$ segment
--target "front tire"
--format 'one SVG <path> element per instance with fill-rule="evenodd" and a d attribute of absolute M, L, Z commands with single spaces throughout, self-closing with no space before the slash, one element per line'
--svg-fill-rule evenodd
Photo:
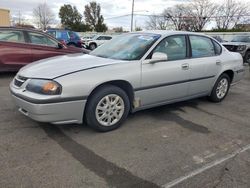
<path fill-rule="evenodd" d="M 229 90 L 230 86 L 230 77 L 225 73 L 221 75 L 216 82 L 213 88 L 211 95 L 209 96 L 209 100 L 213 102 L 221 102 L 226 96 Z"/>
<path fill-rule="evenodd" d="M 128 115 L 130 108 L 130 104 L 129 99 L 127 95 L 123 90 L 118 87 L 111 85 L 106 85 L 97 89 L 90 98 L 86 108 L 85 115 L 86 120 L 87 124 L 96 130 L 101 132 L 105 132 L 113 130 L 121 126 L 121 125 L 126 119 Z"/>

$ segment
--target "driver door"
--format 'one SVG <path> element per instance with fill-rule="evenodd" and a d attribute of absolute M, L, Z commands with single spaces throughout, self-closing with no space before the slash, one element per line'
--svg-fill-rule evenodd
<path fill-rule="evenodd" d="M 189 60 L 187 57 L 188 52 L 187 49 L 186 35 L 174 35 L 166 38 L 161 41 L 152 52 L 146 60 L 142 64 L 142 86 L 138 92 L 141 99 L 142 106 L 165 102 L 174 100 L 182 98 L 187 96 L 188 89 L 189 83 L 188 81 L 190 76 L 189 64 Z M 151 58 L 153 53 L 158 52 L 165 53 L 167 56 L 167 60 L 154 63 L 152 63 Z"/>

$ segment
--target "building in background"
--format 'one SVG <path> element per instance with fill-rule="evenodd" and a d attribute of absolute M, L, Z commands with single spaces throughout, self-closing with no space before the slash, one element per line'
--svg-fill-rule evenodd
<path fill-rule="evenodd" d="M 0 8 L 0 26 L 10 26 L 11 25 L 10 18 L 10 10 L 6 9 L 4 9 Z"/>

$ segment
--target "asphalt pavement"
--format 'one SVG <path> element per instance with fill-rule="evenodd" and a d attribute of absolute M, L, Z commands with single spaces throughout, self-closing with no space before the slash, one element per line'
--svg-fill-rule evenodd
<path fill-rule="evenodd" d="M 130 115 L 122 127 L 114 131 L 106 133 L 98 133 L 84 125 L 54 125 L 36 122 L 24 116 L 18 112 L 10 96 L 8 85 L 13 78 L 15 74 L 11 73 L 0 73 L 0 187 L 33 187 L 37 188 L 41 187 L 90 188 L 95 187 L 99 188 L 112 187 L 122 188 L 127 187 L 151 188 L 156 187 L 178 187 L 204 188 L 209 187 L 246 188 L 250 187 L 250 68 L 245 66 L 245 78 L 238 84 L 232 87 L 226 99 L 220 103 L 210 103 L 206 98 L 202 98 L 141 111 Z"/>

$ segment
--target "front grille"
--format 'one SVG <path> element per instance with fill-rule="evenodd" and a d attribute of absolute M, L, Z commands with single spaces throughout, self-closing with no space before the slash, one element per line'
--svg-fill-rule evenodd
<path fill-rule="evenodd" d="M 14 81 L 14 85 L 18 87 L 21 87 L 22 85 L 28 78 L 21 76 L 20 77 L 19 75 L 15 77 Z"/>
<path fill-rule="evenodd" d="M 237 51 L 237 46 L 233 45 L 224 45 L 224 47 L 226 47 L 229 51 L 233 51 L 233 52 Z"/>

